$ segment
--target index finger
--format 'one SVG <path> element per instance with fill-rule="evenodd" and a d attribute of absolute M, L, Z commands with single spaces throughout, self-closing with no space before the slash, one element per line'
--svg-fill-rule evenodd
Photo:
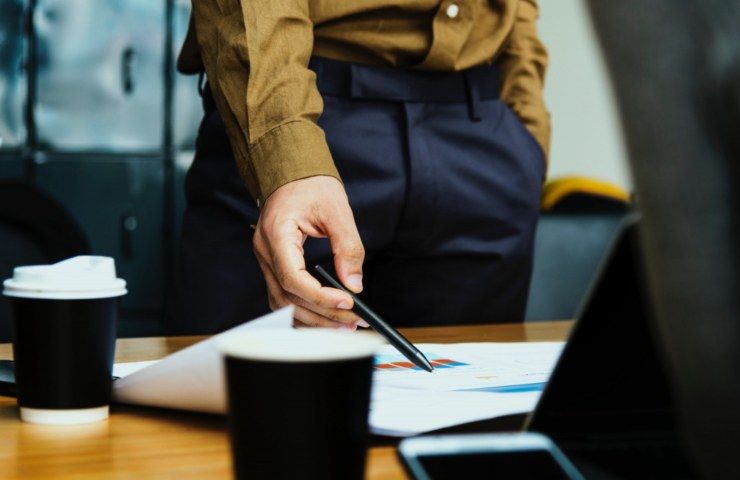
<path fill-rule="evenodd" d="M 322 286 L 320 282 L 307 271 L 302 247 L 303 239 L 302 233 L 296 228 L 295 232 L 282 232 L 270 245 L 273 267 L 276 276 L 283 289 L 313 304 L 326 308 L 337 308 L 348 309 L 352 308 L 353 302 L 352 297 L 347 293 L 337 289 Z"/>

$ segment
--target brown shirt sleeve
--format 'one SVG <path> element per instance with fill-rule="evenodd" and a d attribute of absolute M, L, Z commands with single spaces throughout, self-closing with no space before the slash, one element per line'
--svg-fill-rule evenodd
<path fill-rule="evenodd" d="M 309 18 L 308 0 L 193 0 L 193 14 L 199 48 L 214 98 L 227 130 L 240 172 L 250 191 L 260 204 L 279 187 L 291 181 L 315 175 L 327 175 L 339 178 L 322 130 L 316 123 L 323 109 L 322 99 L 315 85 L 315 74 L 307 68 L 313 46 L 313 26 Z"/>
<path fill-rule="evenodd" d="M 507 44 L 500 57 L 500 63 L 502 70 L 502 80 L 501 98 L 518 116 L 540 145 L 547 156 L 549 152 L 550 136 L 550 118 L 542 97 L 544 79 L 548 58 L 546 49 L 538 37 L 535 23 L 539 14 L 536 0 L 519 0 L 516 20 Z"/>

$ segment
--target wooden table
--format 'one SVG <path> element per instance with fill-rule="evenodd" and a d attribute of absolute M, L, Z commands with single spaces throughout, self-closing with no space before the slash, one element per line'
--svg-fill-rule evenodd
<path fill-rule="evenodd" d="M 225 419 L 216 416 L 114 405 L 109 421 L 77 426 L 40 426 L 19 422 L 15 399 L 0 396 L 0 479 L 40 479 L 67 477 L 78 479 L 101 478 L 177 478 L 230 478 L 231 468 Z M 404 333 L 413 341 L 442 343 L 471 342 L 548 341 L 565 339 L 573 322 L 557 321 L 544 323 L 404 329 Z M 156 360 L 193 343 L 204 337 L 172 337 L 162 338 L 120 339 L 117 344 L 116 362 Z M 396 458 L 394 446 L 371 447 L 369 452 L 366 479 L 407 479 Z M 10 344 L 0 344 L 0 360 L 13 358 Z"/>

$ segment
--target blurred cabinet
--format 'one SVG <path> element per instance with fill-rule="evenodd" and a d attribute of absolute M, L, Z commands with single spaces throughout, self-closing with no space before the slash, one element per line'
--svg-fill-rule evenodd
<path fill-rule="evenodd" d="M 174 197 L 174 219 L 175 237 L 176 245 L 179 240 L 180 233 L 182 229 L 182 223 L 183 217 L 187 204 L 185 193 L 185 181 L 187 173 L 194 159 L 195 151 L 179 151 L 176 156 L 174 172 L 174 187 L 173 191 Z M 174 251 L 177 252 L 177 247 Z"/>
<path fill-rule="evenodd" d="M 39 145 L 46 150 L 77 151 L 136 152 L 161 151 L 163 139 L 165 0 L 38 0 L 33 15 L 33 23 L 37 44 L 37 97 L 34 108 Z"/>
<path fill-rule="evenodd" d="M 0 0 L 0 149 L 12 149 L 21 146 L 25 140 L 26 134 L 23 112 L 27 86 L 24 61 L 26 50 L 26 44 L 23 25 L 27 7 L 27 0 Z"/>
<path fill-rule="evenodd" d="M 122 300 L 122 334 L 129 336 L 160 333 L 162 324 L 164 280 L 163 197 L 164 173 L 163 162 L 147 158 L 100 158 L 96 159 L 38 155 L 37 164 L 37 185 L 61 202 L 76 218 L 89 237 L 94 254 L 111 256 L 115 258 L 119 275 L 127 281 L 129 292 Z"/>
<path fill-rule="evenodd" d="M 128 281 L 129 294 L 122 299 L 122 323 L 120 331 L 124 336 L 161 334 L 166 286 L 171 284 L 172 260 L 176 251 L 184 207 L 184 178 L 192 159 L 197 131 L 203 115 L 197 75 L 186 76 L 166 69 L 169 64 L 173 67 L 187 32 L 191 7 L 189 0 L 0 0 L 0 179 L 26 178 L 57 199 L 73 216 L 89 237 L 94 254 L 114 256 L 121 277 Z M 171 117 L 165 112 L 167 98 L 171 98 Z M 169 144 L 165 145 L 167 128 L 172 133 Z M 28 105 L 32 108 L 32 119 L 26 116 Z"/>
<path fill-rule="evenodd" d="M 184 75 L 174 71 L 173 100 L 173 140 L 175 148 L 189 150 L 194 148 L 197 132 L 203 113 L 201 98 L 198 92 L 199 75 Z M 188 27 L 191 9 L 191 0 L 174 0 L 173 9 L 173 25 L 172 32 L 173 58 L 177 59 L 181 47 L 185 39 Z"/>
<path fill-rule="evenodd" d="M 24 160 L 17 155 L 13 154 L 0 154 L 0 180 L 13 179 L 21 179 L 24 175 Z"/>

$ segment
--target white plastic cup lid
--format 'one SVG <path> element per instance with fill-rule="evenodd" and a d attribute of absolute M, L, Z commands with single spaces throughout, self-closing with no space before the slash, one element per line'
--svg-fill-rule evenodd
<path fill-rule="evenodd" d="M 113 258 L 100 256 L 78 256 L 50 265 L 43 265 L 21 266 L 14 268 L 13 277 L 4 281 L 3 295 L 13 297 L 43 299 L 88 299 L 105 298 L 121 296 L 127 293 L 125 280 L 116 277 L 115 263 Z"/>
<path fill-rule="evenodd" d="M 226 336 L 218 342 L 219 349 L 223 355 L 234 358 L 260 361 L 283 362 L 318 362 L 347 360 L 373 356 L 384 342 L 378 334 L 367 332 L 346 332 L 330 329 L 272 329 L 256 330 L 239 332 Z"/>

